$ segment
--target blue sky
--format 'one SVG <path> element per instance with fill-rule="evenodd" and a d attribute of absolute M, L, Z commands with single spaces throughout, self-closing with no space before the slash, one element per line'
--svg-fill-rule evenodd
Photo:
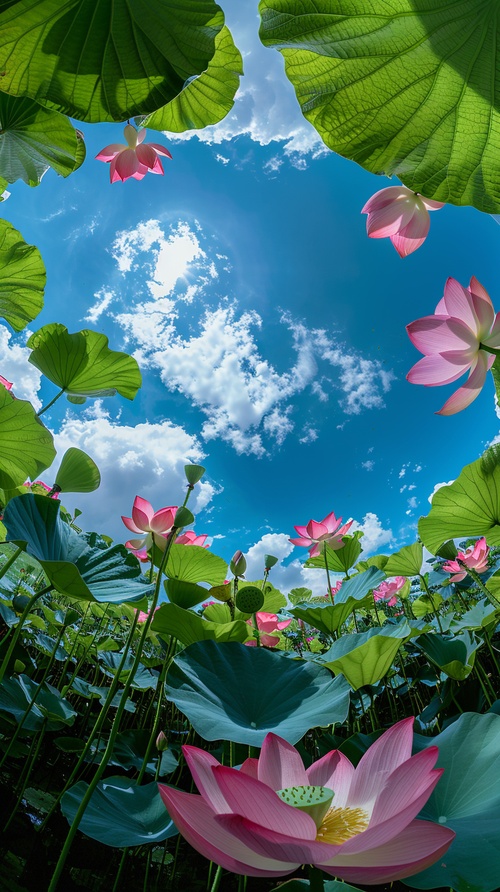
<path fill-rule="evenodd" d="M 213 548 L 228 559 L 237 547 L 250 552 L 250 569 L 258 576 L 265 551 L 285 559 L 274 578 L 282 587 L 315 583 L 316 571 L 302 572 L 298 561 L 306 555 L 288 544 L 294 526 L 333 512 L 362 526 L 368 550 L 391 550 L 413 538 L 418 517 L 429 510 L 428 497 L 436 484 L 451 480 L 499 433 L 491 380 L 471 408 L 449 419 L 434 415 L 454 388 L 420 388 L 407 383 L 404 376 L 419 356 L 406 335 L 405 324 L 433 312 L 449 274 L 464 284 L 475 274 L 499 308 L 498 242 L 500 231 L 493 219 L 472 209 L 448 207 L 432 215 L 430 236 L 419 251 L 402 261 L 387 240 L 368 240 L 360 210 L 372 193 L 390 183 L 327 151 L 301 115 L 282 71 L 281 56 L 258 45 L 255 16 L 228 4 L 228 19 L 243 54 L 247 75 L 233 113 L 217 127 L 181 140 L 150 132 L 147 139 L 169 145 L 174 161 L 165 160 L 165 176 L 109 185 L 109 167 L 92 159 L 105 144 L 122 140 L 122 125 L 82 126 L 87 145 L 87 162 L 66 181 L 49 172 L 36 190 L 17 183 L 2 210 L 27 241 L 40 247 L 48 272 L 45 308 L 30 330 L 52 321 L 64 322 L 72 332 L 87 326 L 107 333 L 112 348 L 135 353 L 144 374 L 144 388 L 132 404 L 118 397 L 73 408 L 61 399 L 45 417 L 62 449 L 76 444 L 94 457 L 104 477 L 100 492 L 64 500 L 68 507 L 80 505 L 85 525 L 126 540 L 119 515 L 129 513 L 136 492 L 160 507 L 180 500 L 185 460 L 205 463 L 208 472 L 195 503 L 198 531 L 214 536 Z M 0 372 L 15 382 L 17 395 L 47 402 L 54 392 L 25 361 L 25 333 L 14 337 L 3 326 L 0 330 Z"/>

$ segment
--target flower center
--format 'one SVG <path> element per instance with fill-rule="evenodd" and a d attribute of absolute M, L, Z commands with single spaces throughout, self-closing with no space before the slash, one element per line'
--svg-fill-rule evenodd
<path fill-rule="evenodd" d="M 326 787 L 320 786 L 308 786 L 308 785 L 286 788 L 276 791 L 278 796 L 287 804 L 307 813 L 312 817 L 318 828 L 322 825 L 322 822 L 327 814 L 331 804 L 334 794 L 332 790 Z"/>
<path fill-rule="evenodd" d="M 336 845 L 340 845 L 352 837 L 362 832 L 367 829 L 369 822 L 369 816 L 363 809 L 359 808 L 337 807 L 329 810 L 324 817 L 318 829 L 317 838 L 318 841 L 325 842 Z"/>

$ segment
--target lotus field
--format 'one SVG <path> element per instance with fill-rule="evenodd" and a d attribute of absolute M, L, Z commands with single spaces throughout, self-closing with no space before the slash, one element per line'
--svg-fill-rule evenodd
<path fill-rule="evenodd" d="M 27 362 L 14 381 L 0 374 L 0 888 L 14 892 L 138 892 L 227 892 L 500 891 L 500 445 L 494 443 L 433 494 L 429 509 L 398 549 L 363 551 L 363 533 L 336 494 L 335 476 L 310 467 L 311 483 L 323 493 L 322 520 L 305 517 L 299 503 L 289 522 L 289 542 L 315 579 L 314 587 L 284 588 L 277 575 L 281 558 L 267 553 L 257 574 L 248 572 L 244 544 L 231 556 L 195 522 L 197 499 L 211 468 L 186 460 L 181 500 L 158 481 L 153 505 L 138 472 L 134 496 L 121 519 L 123 544 L 105 528 L 89 529 L 73 494 L 92 494 L 98 505 L 101 472 L 91 453 L 73 445 L 56 453 L 50 410 L 63 397 L 77 414 L 88 400 L 134 400 L 142 383 L 139 354 L 125 353 L 93 327 L 73 332 L 62 322 L 35 323 L 43 307 L 46 274 L 41 252 L 4 218 L 0 222 L 0 314 L 13 336 L 23 332 Z M 407 258 L 423 246 L 445 205 L 471 205 L 486 214 L 500 214 L 497 5 L 483 0 L 444 0 L 437 8 L 425 0 L 260 0 L 260 40 L 281 55 L 299 106 L 327 148 L 380 176 L 380 188 L 357 211 L 370 239 L 389 239 L 396 250 L 404 296 Z M 124 141 L 107 144 L 86 164 L 96 164 L 108 197 L 167 175 L 175 164 L 167 138 L 217 124 L 232 112 L 243 60 L 215 0 L 156 0 L 148 5 L 138 0 L 11 0 L 0 5 L 0 193 L 17 180 L 50 191 L 50 175 L 70 176 L 86 160 L 85 134 L 107 123 L 121 126 Z M 500 400 L 500 318 L 483 283 L 480 259 L 466 280 L 438 280 L 425 296 L 426 315 L 405 305 L 415 365 L 405 370 L 409 384 L 432 388 L 457 382 L 437 413 L 466 417 L 473 400 L 486 404 L 490 372 Z M 41 407 L 20 397 L 23 376 L 35 368 L 51 393 Z"/>

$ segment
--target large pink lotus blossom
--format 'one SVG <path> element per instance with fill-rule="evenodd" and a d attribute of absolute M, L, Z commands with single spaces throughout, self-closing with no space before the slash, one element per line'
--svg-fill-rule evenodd
<path fill-rule="evenodd" d="M 124 129 L 126 144 L 111 144 L 102 149 L 95 158 L 104 162 L 110 162 L 110 182 L 113 183 L 119 180 L 124 181 L 129 178 L 142 179 L 148 171 L 155 174 L 164 175 L 164 170 L 159 155 L 172 158 L 171 153 L 162 145 L 154 143 L 144 144 L 146 132 L 145 128 L 137 131 L 135 127 L 128 123 Z"/>
<path fill-rule="evenodd" d="M 486 542 L 485 538 L 481 537 L 476 543 L 464 552 L 458 552 L 456 559 L 447 562 L 442 565 L 442 569 L 449 573 L 455 574 L 450 578 L 450 582 L 458 582 L 464 579 L 467 574 L 467 570 L 463 567 L 459 561 L 466 565 L 466 567 L 475 570 L 479 573 L 483 573 L 488 567 L 488 557 L 490 549 Z"/>
<path fill-rule="evenodd" d="M 427 199 L 404 186 L 400 185 L 385 188 L 375 193 L 363 207 L 362 212 L 367 214 L 367 233 L 370 238 L 382 238 L 389 237 L 393 245 L 401 257 L 405 257 L 420 247 L 424 242 L 429 230 L 430 222 L 429 211 L 437 210 L 443 207 L 443 203 Z"/>
<path fill-rule="evenodd" d="M 344 544 L 342 537 L 347 533 L 352 524 L 352 520 L 342 526 L 342 518 L 337 519 L 333 511 L 320 522 L 311 519 L 306 526 L 295 526 L 294 528 L 301 538 L 289 539 L 292 544 L 309 548 L 310 557 L 314 557 L 322 553 L 321 545 L 325 543 L 334 550 L 342 548 Z"/>
<path fill-rule="evenodd" d="M 278 615 L 266 612 L 257 612 L 255 615 L 258 629 L 260 633 L 260 641 L 263 646 L 274 647 L 279 643 L 279 636 L 271 634 L 274 632 L 279 632 L 289 626 L 292 620 L 290 619 L 282 621 L 278 621 Z M 257 646 L 257 641 L 254 639 L 249 641 L 245 642 L 246 646 Z M 245 622 L 254 628 L 253 620 L 250 619 Z"/>
<path fill-rule="evenodd" d="M 132 518 L 121 516 L 126 528 L 135 533 L 146 533 L 146 536 L 139 539 L 131 539 L 125 543 L 125 547 L 134 553 L 141 560 L 147 559 L 147 552 L 155 540 L 158 545 L 159 538 L 166 538 L 173 525 L 177 507 L 171 506 L 163 508 L 155 512 L 150 502 L 136 495 L 132 511 Z"/>
<path fill-rule="evenodd" d="M 373 592 L 374 600 L 377 601 L 383 600 L 387 602 L 389 606 L 394 606 L 397 602 L 396 594 L 406 585 L 406 577 L 402 576 L 398 576 L 390 580 L 383 581 Z"/>
<path fill-rule="evenodd" d="M 5 389 L 10 391 L 13 385 L 13 383 L 8 381 L 7 379 L 0 375 L 0 384 L 2 384 L 5 388 Z"/>
<path fill-rule="evenodd" d="M 465 408 L 477 397 L 485 382 L 487 372 L 495 360 L 495 356 L 486 351 L 484 347 L 500 349 L 500 314 L 495 314 L 489 295 L 476 279 L 472 277 L 468 288 L 463 288 L 457 280 L 449 278 L 446 283 L 443 297 L 436 307 L 435 315 L 424 317 L 407 325 L 407 331 L 412 343 L 425 355 L 412 368 L 406 377 L 411 383 L 433 386 L 454 382 L 468 370 L 469 376 L 465 384 L 456 391 L 436 414 L 451 415 Z"/>
<path fill-rule="evenodd" d="M 247 759 L 239 770 L 220 765 L 211 754 L 192 746 L 183 746 L 184 756 L 200 794 L 190 794 L 171 787 L 159 785 L 160 795 L 179 831 L 200 854 L 236 874 L 275 877 L 291 874 L 302 864 L 311 864 L 336 877 L 352 882 L 378 885 L 407 877 L 426 869 L 445 853 L 455 836 L 454 832 L 442 825 L 415 819 L 443 773 L 434 767 L 438 756 L 438 747 L 430 746 L 412 757 L 412 718 L 399 722 L 379 737 L 363 756 L 356 769 L 340 751 L 331 751 L 306 769 L 297 750 L 283 739 L 271 733 L 266 735 L 259 759 Z"/>
<path fill-rule="evenodd" d="M 209 544 L 205 544 L 208 534 L 197 535 L 194 531 L 189 530 L 184 533 L 176 538 L 176 544 L 195 545 L 206 548 L 208 548 Z"/>

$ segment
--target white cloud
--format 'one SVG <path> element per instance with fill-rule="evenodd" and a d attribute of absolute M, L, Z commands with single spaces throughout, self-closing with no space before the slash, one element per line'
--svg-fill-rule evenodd
<path fill-rule="evenodd" d="M 84 320 L 94 324 L 102 314 L 109 306 L 116 296 L 115 291 L 104 288 L 102 288 L 94 294 L 96 301 L 93 306 L 90 307 L 85 316 Z"/>
<path fill-rule="evenodd" d="M 302 444 L 306 444 L 314 442 L 318 439 L 318 432 L 316 429 L 309 426 L 306 426 L 304 430 L 304 435 L 298 440 Z"/>
<path fill-rule="evenodd" d="M 369 472 L 373 470 L 375 463 L 373 460 L 367 460 L 363 462 L 362 461 L 361 466 L 362 468 Z"/>
<path fill-rule="evenodd" d="M 30 349 L 20 345 L 14 341 L 10 332 L 4 325 L 0 325 L 0 374 L 5 378 L 13 383 L 12 393 L 19 399 L 30 401 L 38 412 L 42 405 L 38 395 L 42 374 L 37 368 L 27 361 L 31 353 Z"/>
<path fill-rule="evenodd" d="M 350 534 L 360 529 L 364 534 L 361 540 L 363 551 L 362 558 L 377 552 L 379 549 L 388 544 L 393 540 L 392 529 L 384 529 L 380 520 L 375 513 L 369 512 L 364 516 L 362 524 L 354 520 L 350 530 Z"/>
<path fill-rule="evenodd" d="M 437 483 L 434 487 L 433 492 L 428 496 L 428 500 L 432 505 L 432 501 L 435 494 L 442 487 L 451 485 L 454 481 L 454 479 L 447 482 L 445 482 Z"/>
<path fill-rule="evenodd" d="M 414 509 L 417 507 L 418 501 L 416 496 L 414 496 L 409 499 L 408 500 L 408 505 L 410 509 Z"/>
<path fill-rule="evenodd" d="M 273 567 L 269 578 L 270 582 L 286 596 L 293 588 L 306 587 L 312 590 L 315 596 L 320 596 L 326 592 L 326 577 L 324 572 L 316 568 L 307 569 L 299 559 L 295 559 L 285 566 L 282 561 L 290 555 L 294 547 L 289 541 L 289 536 L 284 533 L 266 533 L 261 539 L 248 549 L 245 555 L 247 562 L 247 570 L 245 575 L 248 580 L 257 580 L 262 578 L 264 565 L 264 554 L 271 554 L 279 558 L 279 563 Z"/>
<path fill-rule="evenodd" d="M 183 466 L 189 462 L 202 463 L 205 455 L 197 438 L 187 433 L 183 428 L 168 421 L 153 423 L 146 422 L 131 426 L 112 420 L 99 401 L 78 417 L 69 410 L 55 438 L 59 462 L 64 451 L 72 445 L 88 453 L 98 465 L 102 479 L 98 492 L 86 494 L 64 494 L 64 503 L 68 508 L 79 507 L 83 510 L 82 525 L 85 529 L 94 529 L 124 542 L 129 536 L 121 521 L 121 515 L 130 516 L 134 496 L 140 495 L 150 501 L 156 510 L 167 505 L 180 503 L 184 499 L 186 484 Z M 202 480 L 196 487 L 189 506 L 195 515 L 205 507 L 219 490 L 210 482 Z"/>

